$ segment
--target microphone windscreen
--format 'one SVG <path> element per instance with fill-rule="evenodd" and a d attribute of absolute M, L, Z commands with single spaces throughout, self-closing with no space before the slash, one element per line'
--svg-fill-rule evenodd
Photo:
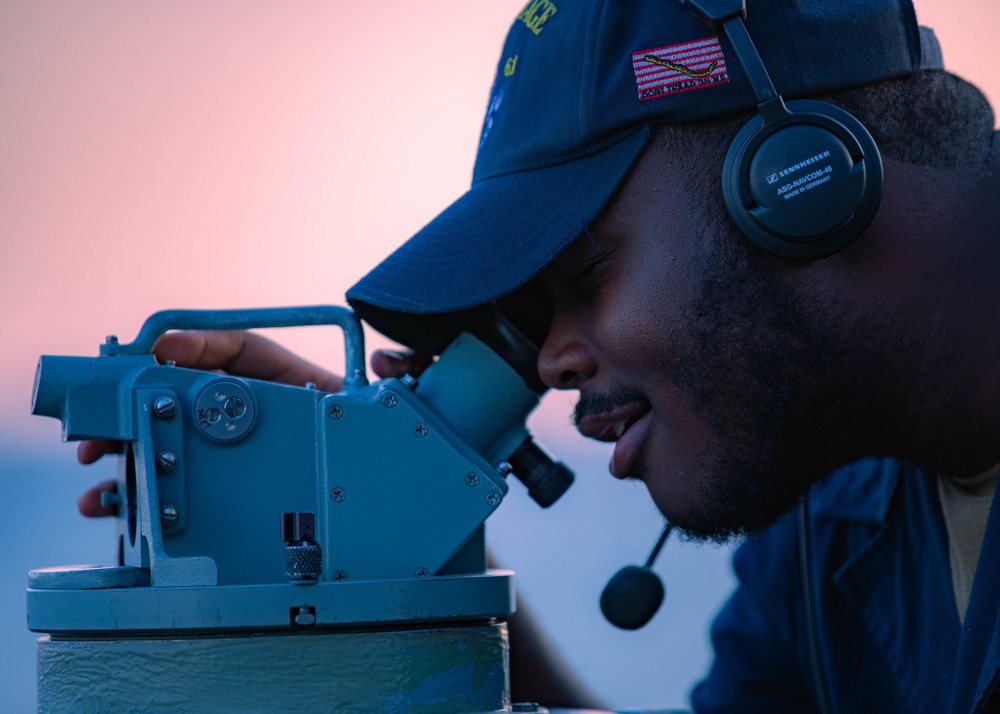
<path fill-rule="evenodd" d="M 659 576 L 649 568 L 631 565 L 623 568 L 611 578 L 601 594 L 600 603 L 601 611 L 610 623 L 622 629 L 631 630 L 640 628 L 649 622 L 658 610 L 665 596 L 665 589 Z"/>

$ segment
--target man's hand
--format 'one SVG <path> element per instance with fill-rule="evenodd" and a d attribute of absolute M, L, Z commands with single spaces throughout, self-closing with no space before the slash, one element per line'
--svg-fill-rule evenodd
<path fill-rule="evenodd" d="M 300 386 L 312 381 L 320 391 L 335 392 L 341 388 L 342 378 L 307 361 L 259 334 L 245 331 L 193 331 L 168 333 L 156 343 L 153 353 L 161 363 L 171 359 L 179 366 L 195 369 L 218 370 L 234 375 Z"/>
<path fill-rule="evenodd" d="M 426 370 L 433 362 L 433 356 L 428 354 L 409 351 L 402 352 L 387 350 L 376 350 L 371 356 L 371 367 L 375 374 L 382 378 L 401 377 L 407 373 L 417 377 Z"/>
<path fill-rule="evenodd" d="M 245 331 L 191 331 L 167 333 L 156 343 L 153 353 L 161 363 L 171 359 L 180 367 L 218 371 L 240 376 L 299 386 L 312 381 L 320 391 L 335 392 L 341 390 L 342 378 L 309 362 L 261 335 Z M 380 350 L 372 354 L 372 369 L 379 377 L 399 377 L 407 373 L 418 375 L 433 361 L 430 355 Z M 114 515 L 118 507 L 102 507 L 101 492 L 115 493 L 117 485 L 113 479 L 96 485 L 81 496 L 77 503 L 79 512 L 86 517 L 100 517 Z M 107 453 L 121 453 L 122 443 L 113 441 L 96 440 L 80 442 L 76 459 L 82 464 L 94 463 Z"/>

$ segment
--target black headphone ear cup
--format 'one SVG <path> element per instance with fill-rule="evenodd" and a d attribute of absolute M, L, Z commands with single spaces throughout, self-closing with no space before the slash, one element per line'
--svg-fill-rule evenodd
<path fill-rule="evenodd" d="M 787 102 L 788 114 L 767 123 L 758 115 L 742 128 L 731 144 L 723 168 L 723 190 L 727 208 L 744 235 L 764 250 L 783 257 L 800 260 L 812 260 L 827 256 L 845 247 L 858 237 L 873 219 L 881 199 L 883 180 L 882 161 L 876 145 L 868 130 L 852 115 L 835 105 L 809 100 Z"/>

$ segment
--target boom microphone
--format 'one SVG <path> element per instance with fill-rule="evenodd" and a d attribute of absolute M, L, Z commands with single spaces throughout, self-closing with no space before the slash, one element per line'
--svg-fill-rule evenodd
<path fill-rule="evenodd" d="M 600 607 L 606 619 L 612 624 L 622 629 L 634 630 L 645 626 L 658 610 L 665 596 L 665 588 L 660 578 L 651 568 L 672 528 L 672 524 L 667 523 L 644 566 L 629 565 L 621 569 L 611 578 L 601 594 Z"/>

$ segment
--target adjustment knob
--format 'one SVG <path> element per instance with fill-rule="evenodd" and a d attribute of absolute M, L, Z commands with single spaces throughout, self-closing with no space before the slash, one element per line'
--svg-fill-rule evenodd
<path fill-rule="evenodd" d="M 286 577 L 292 582 L 298 584 L 311 584 L 317 582 L 322 572 L 322 553 L 320 545 L 314 541 L 314 512 L 283 512 L 280 518 L 280 539 L 286 543 L 284 563 Z"/>
<path fill-rule="evenodd" d="M 285 549 L 285 575 L 291 581 L 302 584 L 309 584 L 318 581 L 322 571 L 321 556 L 321 547 L 313 542 L 300 542 L 288 544 Z"/>

